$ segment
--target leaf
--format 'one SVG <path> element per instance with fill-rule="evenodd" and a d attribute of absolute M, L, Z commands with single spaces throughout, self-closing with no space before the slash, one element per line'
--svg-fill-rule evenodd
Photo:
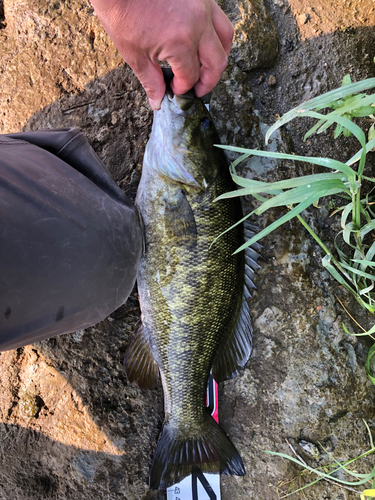
<path fill-rule="evenodd" d="M 375 87 L 375 78 L 371 78 L 347 85 L 344 86 L 312 99 L 303 103 L 286 113 L 269 128 L 264 139 L 267 145 L 269 138 L 275 130 L 276 130 L 293 119 L 301 115 L 305 111 L 311 110 L 319 107 L 323 109 L 333 102 L 344 97 Z"/>
<path fill-rule="evenodd" d="M 344 230 L 346 227 L 346 223 L 347 219 L 353 208 L 353 203 L 350 203 L 346 205 L 341 216 L 341 226 Z"/>
<path fill-rule="evenodd" d="M 330 255 L 326 255 L 322 260 L 322 264 L 334 278 L 357 298 L 357 292 L 348 284 L 337 270 L 331 263 L 332 256 Z"/>
<path fill-rule="evenodd" d="M 370 299 L 370 296 L 368 295 L 365 294 L 367 294 L 372 290 L 374 289 L 374 283 L 371 284 L 371 285 L 364 289 L 361 289 L 359 292 L 360 295 L 367 295 L 365 296 Z"/>
<path fill-rule="evenodd" d="M 338 483 L 343 484 L 350 486 L 356 486 L 364 484 L 372 479 L 375 475 L 375 469 L 369 474 L 360 474 L 354 473 L 350 471 L 349 472 L 352 476 L 364 478 L 359 481 L 350 482 L 342 480 L 329 474 L 326 474 L 319 470 L 313 468 L 288 455 L 281 453 L 269 451 L 264 450 L 264 452 L 273 456 L 278 456 L 282 458 L 285 458 L 320 476 L 334 481 Z M 349 470 L 340 464 L 340 469 Z"/>
<path fill-rule="evenodd" d="M 324 173 L 318 174 L 304 176 L 293 178 L 287 180 L 279 181 L 271 183 L 265 183 L 248 179 L 244 179 L 247 181 L 246 185 L 249 189 L 248 194 L 252 194 L 254 192 L 270 192 L 272 191 L 288 189 L 300 186 L 304 186 L 313 185 L 316 183 L 327 182 L 333 180 L 337 181 L 338 180 L 342 182 L 346 180 L 342 173 Z M 256 189 L 258 185 L 259 189 Z"/>
<path fill-rule="evenodd" d="M 372 275 L 356 269 L 342 262 L 341 261 L 341 265 L 346 269 L 355 274 L 363 277 L 370 280 L 375 281 L 375 275 Z"/>
<path fill-rule="evenodd" d="M 360 495 L 361 500 L 366 500 L 366 497 L 373 498 L 375 498 L 375 489 L 367 489 L 362 492 L 361 497 Z"/>
<path fill-rule="evenodd" d="M 335 180 L 317 183 L 306 186 L 302 186 L 289 190 L 269 199 L 254 211 L 255 214 L 260 215 L 270 208 L 281 206 L 289 206 L 303 201 L 309 197 L 315 196 L 313 203 L 321 197 L 331 195 L 345 190 L 345 187 L 341 181 Z"/>
<path fill-rule="evenodd" d="M 348 85 L 352 83 L 351 80 L 350 74 L 346 74 L 343 79 L 342 82 L 342 86 Z"/>
<path fill-rule="evenodd" d="M 340 135 L 342 133 L 343 127 L 342 125 L 338 124 L 337 124 L 334 134 L 334 139 L 337 139 Z"/>
<path fill-rule="evenodd" d="M 352 177 L 355 178 L 356 172 L 353 170 L 346 164 L 336 160 L 328 158 L 324 158 L 308 157 L 275 152 L 263 151 L 252 149 L 246 149 L 232 146 L 214 145 L 217 147 L 231 151 L 242 153 L 246 152 L 256 156 L 284 159 L 307 162 L 343 172 L 348 178 Z"/>
<path fill-rule="evenodd" d="M 363 148 L 361 148 L 353 157 L 346 162 L 346 164 L 351 165 L 359 160 L 360 160 L 361 156 L 363 152 Z M 370 151 L 371 149 L 375 147 L 375 137 L 373 138 L 369 138 L 369 142 L 366 145 L 366 153 Z"/>
<path fill-rule="evenodd" d="M 320 197 L 319 193 L 309 196 L 309 197 L 291 210 L 283 216 L 278 220 L 274 222 L 269 226 L 258 233 L 236 250 L 234 253 L 238 253 L 270 233 L 274 230 L 300 213 L 313 203 L 316 199 Z M 238 224 L 236 224 L 231 227 L 233 227 Z"/>
<path fill-rule="evenodd" d="M 370 440 L 370 444 L 371 448 L 374 448 L 375 447 L 374 444 L 371 431 L 366 421 L 363 418 L 363 421 L 365 425 L 368 432 L 369 440 Z"/>
<path fill-rule="evenodd" d="M 349 130 L 358 140 L 361 144 L 363 148 L 365 148 L 366 142 L 366 138 L 364 133 L 359 126 L 355 124 L 349 119 L 342 116 L 338 116 L 334 115 L 335 112 L 329 113 L 331 114 L 326 115 L 322 115 L 313 111 L 304 112 L 304 116 L 312 117 L 315 118 L 320 119 L 324 116 L 328 118 L 328 116 L 330 121 L 340 124 Z"/>
<path fill-rule="evenodd" d="M 364 265 L 372 267 L 375 267 L 375 263 L 374 261 L 370 261 L 359 259 L 352 259 L 352 261 L 363 264 Z"/>
<path fill-rule="evenodd" d="M 308 131 L 305 135 L 303 139 L 304 141 L 316 132 L 319 128 L 325 121 L 324 119 L 321 119 L 310 129 Z M 300 114 L 299 116 L 301 116 Z"/>
<path fill-rule="evenodd" d="M 367 262 L 369 261 L 373 263 L 373 258 L 375 254 L 375 240 L 367 252 L 365 256 Z M 367 266 L 368 265 L 363 263 L 363 267 L 362 265 L 361 268 L 364 271 Z"/>
<path fill-rule="evenodd" d="M 360 234 L 362 240 L 364 236 L 374 229 L 375 229 L 375 220 L 374 220 L 370 223 L 369 223 L 362 227 L 359 234 Z"/>
<path fill-rule="evenodd" d="M 372 383 L 375 384 L 375 343 L 370 349 L 367 357 L 366 364 L 366 371 Z"/>

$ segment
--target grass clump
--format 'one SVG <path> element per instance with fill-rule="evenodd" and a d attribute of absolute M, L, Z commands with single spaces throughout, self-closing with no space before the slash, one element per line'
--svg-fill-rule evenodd
<path fill-rule="evenodd" d="M 341 486 L 344 488 L 359 494 L 361 500 L 365 500 L 369 498 L 375 498 L 375 467 L 367 474 L 362 474 L 348 467 L 357 461 L 374 453 L 375 447 L 370 429 L 364 420 L 369 436 L 370 444 L 370 449 L 361 455 L 353 459 L 343 462 L 339 462 L 320 445 L 323 450 L 328 454 L 331 459 L 332 463 L 319 468 L 313 468 L 307 465 L 305 461 L 293 450 L 295 457 L 283 453 L 268 451 L 264 453 L 286 459 L 300 466 L 306 471 L 317 476 L 317 479 L 296 490 L 285 493 L 281 498 L 285 498 L 312 486 L 321 480 L 325 480 Z M 340 470 L 354 480 L 347 481 L 335 476 Z M 361 492 L 356 488 L 364 486 L 367 488 Z"/>
<path fill-rule="evenodd" d="M 284 206 L 289 210 L 280 218 L 245 242 L 237 251 L 241 251 L 270 233 L 286 222 L 296 217 L 325 252 L 322 264 L 338 283 L 346 288 L 355 298 L 361 306 L 371 314 L 375 314 L 375 240 L 371 234 L 375 229 L 375 196 L 371 194 L 375 187 L 375 178 L 364 176 L 364 169 L 367 155 L 375 146 L 375 93 L 367 94 L 362 92 L 375 88 L 375 77 L 355 83 L 351 83 L 349 74 L 344 79 L 341 87 L 303 103 L 282 116 L 266 133 L 266 145 L 271 134 L 283 125 L 298 117 L 309 117 L 317 120 L 315 124 L 305 135 L 305 140 L 313 134 L 319 134 L 334 125 L 334 138 L 352 135 L 359 141 L 359 148 L 355 155 L 346 161 L 340 161 L 329 158 L 304 156 L 227 146 L 218 146 L 230 151 L 242 153 L 230 166 L 232 178 L 240 188 L 235 191 L 224 194 L 217 199 L 251 195 L 261 202 L 260 206 L 241 220 L 237 224 L 254 214 L 259 215 L 272 208 Z M 324 167 L 326 172 L 269 183 L 244 178 L 237 175 L 236 166 L 251 155 L 304 162 Z M 333 250 L 328 247 L 302 217 L 302 212 L 312 205 L 317 206 L 319 199 L 334 196 L 340 196 L 343 204 L 334 212 L 341 214 L 341 229 L 330 246 Z M 367 358 L 366 369 L 371 379 L 375 384 L 375 345 Z M 352 119 L 367 117 L 373 122 L 367 134 Z M 374 185 L 368 192 L 363 193 L 363 180 Z M 375 334 L 375 326 L 366 333 Z"/>

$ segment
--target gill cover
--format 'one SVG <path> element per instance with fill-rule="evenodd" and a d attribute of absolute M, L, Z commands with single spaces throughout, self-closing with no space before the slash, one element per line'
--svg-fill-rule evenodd
<path fill-rule="evenodd" d="M 151 135 L 145 151 L 144 165 L 152 169 L 161 176 L 166 177 L 171 181 L 184 186 L 188 191 L 192 190 L 198 192 L 207 189 L 215 179 L 218 173 L 218 167 L 221 163 L 218 158 L 220 152 L 213 146 L 219 142 L 219 138 L 209 113 L 201 100 L 194 97 L 180 96 L 174 95 L 169 91 L 164 97 L 161 105 L 161 109 L 154 112 L 154 120 Z"/>

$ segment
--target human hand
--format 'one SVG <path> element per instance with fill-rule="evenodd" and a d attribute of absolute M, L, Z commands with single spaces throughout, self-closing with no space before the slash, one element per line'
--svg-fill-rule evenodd
<path fill-rule="evenodd" d="M 117 47 L 126 62 L 130 65 L 146 91 L 153 109 L 159 109 L 166 89 L 162 72 L 157 60 L 167 60 L 173 71 L 174 77 L 171 83 L 172 91 L 176 94 L 182 94 L 194 87 L 196 96 L 200 97 L 211 91 L 218 82 L 226 66 L 232 43 L 233 33 L 232 24 L 214 0 L 91 0 L 97 14 L 103 26 Z"/>

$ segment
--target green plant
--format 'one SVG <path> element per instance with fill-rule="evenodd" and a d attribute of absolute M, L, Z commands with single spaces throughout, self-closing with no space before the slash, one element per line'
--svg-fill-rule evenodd
<path fill-rule="evenodd" d="M 375 242 L 369 242 L 368 234 L 375 229 L 375 214 L 372 208 L 373 198 L 369 193 L 362 197 L 361 190 L 363 179 L 375 184 L 375 179 L 364 176 L 366 155 L 375 145 L 375 137 L 371 137 L 367 142 L 365 134 L 358 125 L 352 122 L 353 117 L 371 116 L 375 108 L 375 94 L 358 94 L 358 92 L 375 87 L 375 78 L 352 84 L 344 77 L 344 86 L 313 99 L 288 112 L 275 123 L 267 132 L 266 141 L 275 130 L 296 117 L 311 117 L 319 120 L 306 134 L 305 139 L 314 133 L 319 134 L 335 123 L 335 137 L 339 136 L 341 132 L 345 135 L 353 134 L 359 141 L 361 149 L 345 163 L 334 159 L 310 157 L 226 146 L 218 146 L 242 154 L 231 166 L 232 177 L 241 189 L 223 195 L 218 199 L 251 194 L 262 203 L 258 208 L 248 215 L 243 220 L 253 214 L 259 215 L 271 208 L 284 206 L 289 208 L 289 212 L 249 240 L 236 251 L 240 251 L 296 216 L 326 253 L 322 263 L 335 279 L 349 291 L 363 307 L 371 313 L 375 313 L 375 276 L 373 272 L 375 249 Z M 237 175 L 235 166 L 251 155 L 306 162 L 328 168 L 330 172 L 304 176 L 272 183 L 267 183 L 243 178 Z M 320 198 L 338 195 L 348 203 L 335 211 L 341 213 L 341 231 L 334 240 L 335 256 L 300 215 L 306 208 L 317 203 Z M 334 110 L 325 115 L 316 112 L 329 107 Z M 357 171 L 349 166 L 359 161 Z M 343 243 L 351 250 L 343 251 Z M 264 198 L 261 194 L 267 194 L 269 198 Z"/>
<path fill-rule="evenodd" d="M 320 445 L 323 450 L 332 458 L 333 463 L 330 465 L 315 469 L 307 465 L 300 457 L 296 458 L 279 452 L 265 451 L 265 453 L 287 459 L 302 467 L 305 470 L 318 475 L 317 479 L 302 487 L 294 491 L 287 493 L 284 497 L 292 495 L 309 487 L 322 480 L 326 480 L 343 486 L 344 487 L 362 486 L 369 482 L 370 489 L 365 489 L 362 493 L 356 490 L 360 495 L 361 500 L 365 500 L 365 497 L 375 498 L 375 467 L 367 474 L 361 474 L 355 471 L 348 469 L 348 466 L 360 459 L 370 455 L 375 452 L 375 447 L 370 429 L 365 421 L 364 422 L 369 435 L 370 445 L 370 450 L 355 458 L 355 459 L 340 463 Z M 353 477 L 356 481 L 346 481 L 334 476 L 339 470 L 346 472 L 349 476 Z M 331 468 L 332 472 L 326 472 Z"/>
<path fill-rule="evenodd" d="M 286 222 L 296 217 L 325 252 L 322 264 L 336 280 L 352 294 L 362 307 L 371 313 L 375 314 L 375 240 L 373 236 L 375 228 L 375 212 L 372 208 L 375 203 L 375 197 L 371 193 L 373 188 L 367 193 L 363 194 L 363 181 L 375 184 L 375 179 L 364 175 L 365 164 L 367 153 L 375 147 L 375 94 L 360 93 L 375 87 L 375 77 L 352 84 L 348 75 L 343 79 L 343 86 L 302 104 L 282 116 L 266 133 L 266 143 L 273 132 L 296 117 L 308 117 L 316 119 L 317 123 L 306 133 L 304 140 L 315 133 L 319 134 L 335 124 L 334 137 L 354 135 L 359 142 L 361 147 L 354 156 L 345 162 L 323 157 L 311 157 L 227 146 L 218 146 L 230 151 L 242 153 L 231 165 L 231 175 L 241 189 L 221 195 L 218 199 L 248 195 L 252 195 L 261 202 L 260 206 L 241 220 L 237 224 L 254 214 L 259 215 L 271 208 L 284 206 L 290 209 L 286 214 L 243 244 L 237 251 L 241 251 L 270 233 Z M 323 167 L 330 171 L 312 175 L 308 175 L 271 183 L 257 181 L 237 176 L 236 166 L 251 155 L 305 162 Z M 328 247 L 302 217 L 301 213 L 311 205 L 317 207 L 320 198 L 328 197 L 339 196 L 343 205 L 335 209 L 335 213 L 341 212 L 341 230 Z M 363 130 L 351 120 L 359 117 L 367 117 L 374 122 L 370 127 L 367 140 Z M 371 380 L 375 383 L 375 355 L 374 348 L 370 351 L 366 367 Z M 332 110 L 326 114 L 318 112 L 328 108 Z M 365 334 L 375 333 L 375 327 Z M 358 168 L 352 168 L 358 161 Z"/>

